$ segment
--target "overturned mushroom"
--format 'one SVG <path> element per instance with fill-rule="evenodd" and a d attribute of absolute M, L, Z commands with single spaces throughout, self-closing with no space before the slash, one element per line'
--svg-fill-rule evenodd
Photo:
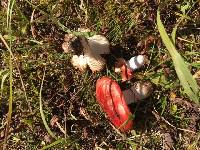
<path fill-rule="evenodd" d="M 96 97 L 98 102 L 103 110 L 107 115 L 109 119 L 114 125 L 117 128 L 124 132 L 129 130 L 132 129 L 133 125 L 133 121 L 131 118 L 132 114 L 128 108 L 128 104 L 129 104 L 145 99 L 150 96 L 150 95 L 153 91 L 152 84 L 149 82 L 138 82 L 128 90 L 121 91 L 120 86 L 113 80 L 108 77 L 102 77 L 101 79 L 97 80 L 96 87 Z"/>
<path fill-rule="evenodd" d="M 110 52 L 110 46 L 109 42 L 105 36 L 101 35 L 95 35 L 91 37 L 87 38 L 83 36 L 80 36 L 76 37 L 75 35 L 71 34 L 66 34 L 65 37 L 64 41 L 65 41 L 62 45 L 63 50 L 67 53 L 69 53 L 73 52 L 74 54 L 71 61 L 73 66 L 81 71 L 83 71 L 87 68 L 87 64 L 92 71 L 93 72 L 100 71 L 105 67 L 106 61 L 102 56 L 101 58 L 101 54 L 109 54 Z"/>
<path fill-rule="evenodd" d="M 147 56 L 143 55 L 139 55 L 134 57 L 133 57 L 129 60 L 127 61 L 127 65 L 130 69 L 135 70 L 139 69 L 140 68 L 145 64 L 148 62 Z"/>
<path fill-rule="evenodd" d="M 109 54 L 110 52 L 110 44 L 108 40 L 105 36 L 101 35 L 95 35 L 88 38 L 89 45 L 93 52 L 95 52 L 95 53 L 100 55 L 103 54 Z"/>
<path fill-rule="evenodd" d="M 134 83 L 134 85 L 130 88 L 126 90 L 125 90 L 122 92 L 125 98 L 126 103 L 129 104 L 137 102 L 141 100 L 143 100 L 147 98 L 151 95 L 153 91 L 153 87 L 151 83 L 146 81 L 145 82 L 141 81 Z"/>
<path fill-rule="evenodd" d="M 100 45 L 98 44 L 94 44 L 94 41 L 93 43 L 93 47 L 92 45 L 93 49 L 89 44 L 88 39 L 85 37 L 81 36 L 80 39 L 80 41 L 83 47 L 84 56 L 90 69 L 92 70 L 92 72 L 100 71 L 105 67 L 106 61 L 102 56 L 101 58 L 100 52 L 102 55 L 101 51 L 101 47 L 95 47 L 95 45 Z M 104 52 L 102 53 L 106 53 L 106 51 L 103 51 Z M 103 47 L 102 49 L 103 50 Z"/>
<path fill-rule="evenodd" d="M 123 83 L 124 81 L 129 80 L 133 77 L 133 71 L 140 68 L 145 64 L 149 61 L 148 60 L 146 56 L 144 55 L 137 55 L 139 56 L 132 57 L 130 60 L 126 61 L 124 61 L 126 60 L 122 58 L 118 58 L 116 63 L 115 66 L 115 72 L 121 72 L 122 78 Z"/>
<path fill-rule="evenodd" d="M 97 80 L 96 87 L 96 97 L 98 102 L 103 110 L 107 115 L 109 119 L 115 127 L 121 130 L 122 131 L 126 131 L 130 130 L 133 126 L 133 121 L 129 118 L 131 118 L 132 114 L 129 109 L 126 103 L 123 95 L 119 85 L 113 80 L 107 77 L 102 77 L 101 79 Z"/>

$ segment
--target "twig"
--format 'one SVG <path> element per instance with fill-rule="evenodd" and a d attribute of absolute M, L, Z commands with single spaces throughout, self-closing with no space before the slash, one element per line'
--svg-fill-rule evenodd
<path fill-rule="evenodd" d="M 35 12 L 36 9 L 34 9 L 31 15 L 31 21 L 30 19 L 31 28 L 31 32 L 34 39 L 36 38 L 34 24 L 33 26 L 34 18 L 33 20 Z"/>
<path fill-rule="evenodd" d="M 184 41 L 190 43 L 198 45 L 200 45 L 200 43 L 198 43 L 184 39 L 180 37 L 177 38 L 181 41 Z"/>
<path fill-rule="evenodd" d="M 123 139 L 125 139 L 125 135 L 122 134 L 119 130 L 120 129 L 117 129 L 110 121 L 109 123 L 116 132 L 119 136 L 120 135 Z M 109 137 L 112 133 L 108 136 Z"/>
<path fill-rule="evenodd" d="M 173 125 L 163 117 L 159 115 L 157 111 L 155 110 L 156 111 L 152 111 L 152 114 L 157 118 L 155 119 L 160 120 L 164 122 L 169 125 L 169 126 L 178 130 L 185 131 L 183 132 L 188 132 L 196 134 L 196 132 L 186 129 L 184 129 L 176 127 Z"/>
<path fill-rule="evenodd" d="M 63 134 L 66 135 L 66 132 L 57 121 L 56 124 L 57 126 Z"/>

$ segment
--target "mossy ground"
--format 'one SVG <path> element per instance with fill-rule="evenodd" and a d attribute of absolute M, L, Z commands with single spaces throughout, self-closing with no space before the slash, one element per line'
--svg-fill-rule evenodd
<path fill-rule="evenodd" d="M 12 117 L 7 140 L 6 149 L 40 149 L 45 146 L 50 145 L 50 149 L 157 149 L 196 149 L 200 148 L 199 142 L 200 120 L 200 107 L 191 102 L 183 92 L 178 79 L 171 58 L 162 42 L 156 24 L 156 15 L 158 7 L 161 13 L 161 19 L 170 34 L 182 14 L 186 16 L 179 26 L 177 31 L 176 46 L 179 52 L 190 65 L 192 74 L 196 73 L 200 67 L 199 63 L 200 59 L 200 3 L 197 1 L 187 0 L 166 0 L 162 1 L 150 0 L 127 1 L 113 0 L 64 1 L 60 0 L 36 0 L 32 1 L 24 0 L 16 0 L 13 7 L 11 26 L 11 33 L 7 27 L 7 16 L 6 12 L 11 1 L 2 0 L 0 7 L 0 32 L 8 44 L 11 40 L 13 57 L 13 102 Z M 127 59 L 138 54 L 143 54 L 147 55 L 150 61 L 148 65 L 135 72 L 135 76 L 131 83 L 140 80 L 150 80 L 154 85 L 154 91 L 149 99 L 139 104 L 134 104 L 130 106 L 131 110 L 135 112 L 134 129 L 128 133 L 124 134 L 119 133 L 112 127 L 97 103 L 95 97 L 95 84 L 97 79 L 104 75 L 107 75 L 120 82 L 120 76 L 114 72 L 113 64 L 112 60 L 116 57 L 122 56 Z M 80 27 L 89 29 L 99 34 L 105 35 L 110 40 L 112 53 L 108 58 L 109 62 L 106 69 L 99 73 L 93 73 L 89 70 L 81 72 L 72 67 L 70 61 L 71 55 L 64 53 L 61 47 L 67 30 L 76 31 Z M 0 138 L 2 147 L 5 136 L 5 129 L 7 122 L 6 118 L 8 111 L 9 85 L 9 76 L 5 77 L 9 70 L 9 52 L 2 41 L 0 41 L 0 77 L 2 82 L 1 91 L 1 97 Z M 45 75 L 41 96 L 45 118 L 50 128 L 58 138 L 63 138 L 64 140 L 54 146 L 50 144 L 56 141 L 48 133 L 41 118 L 39 103 L 39 93 L 44 71 Z"/>

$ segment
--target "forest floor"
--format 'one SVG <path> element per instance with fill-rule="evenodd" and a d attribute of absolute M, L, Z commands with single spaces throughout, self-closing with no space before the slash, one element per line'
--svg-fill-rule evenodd
<path fill-rule="evenodd" d="M 1 146 L 5 149 L 84 149 L 120 149 L 133 149 L 137 150 L 148 149 L 163 149 L 167 150 L 174 149 L 185 149 L 189 150 L 200 149 L 200 107 L 188 98 L 179 82 L 172 60 L 159 34 L 156 20 L 157 12 L 159 8 L 162 21 L 169 35 L 177 24 L 176 48 L 181 55 L 188 64 L 193 75 L 200 69 L 200 2 L 191 0 L 167 0 L 163 1 L 155 0 L 86 0 L 31 0 L 1 0 L 0 7 L 0 31 L 1 35 L 0 46 L 0 75 L 1 91 L 0 104 L 1 108 L 0 117 L 0 136 Z M 111 53 L 108 57 L 109 60 L 118 57 L 130 58 L 139 54 L 144 54 L 148 56 L 149 64 L 134 72 L 134 78 L 130 82 L 145 80 L 151 81 L 154 85 L 154 91 L 148 99 L 138 104 L 130 104 L 130 108 L 135 114 L 133 130 L 126 133 L 121 133 L 113 127 L 96 101 L 95 92 L 95 86 L 97 79 L 103 76 L 109 76 L 121 84 L 120 75 L 114 72 L 114 65 L 112 60 L 102 72 L 93 73 L 88 68 L 85 72 L 81 72 L 72 66 L 70 60 L 73 55 L 64 53 L 62 46 L 65 35 L 71 32 L 78 31 L 78 27 L 89 29 L 94 34 L 101 34 L 107 37 L 111 46 Z M 178 24 L 180 17 L 185 18 Z"/>

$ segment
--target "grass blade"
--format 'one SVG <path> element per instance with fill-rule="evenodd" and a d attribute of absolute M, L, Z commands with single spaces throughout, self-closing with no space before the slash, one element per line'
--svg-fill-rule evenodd
<path fill-rule="evenodd" d="M 7 21 L 6 19 L 7 24 L 7 28 L 9 28 L 9 20 L 10 16 L 9 18 L 10 10 L 10 4 L 11 0 L 8 0 L 8 4 L 7 13 Z"/>
<path fill-rule="evenodd" d="M 4 74 L 2 78 L 1 85 L 1 97 L 2 99 L 3 91 L 3 86 L 6 78 L 8 77 L 9 73 L 9 72 L 5 74 Z"/>
<path fill-rule="evenodd" d="M 190 100 L 194 101 L 197 104 L 199 104 L 199 98 L 198 96 L 199 92 L 199 88 L 197 84 L 195 79 L 193 78 L 191 73 L 190 72 L 188 68 L 188 66 L 184 61 L 180 54 L 177 51 L 172 41 L 167 34 L 167 33 L 160 19 L 160 14 L 158 10 L 157 15 L 157 24 L 159 32 L 161 36 L 162 40 L 170 54 L 173 61 L 174 66 L 178 77 L 183 88 L 184 88 L 184 92 L 189 96 Z"/>
<path fill-rule="evenodd" d="M 175 44 L 176 34 L 179 23 L 177 24 L 176 25 L 173 29 L 171 36 L 172 36 L 172 41 L 175 46 Z"/>
<path fill-rule="evenodd" d="M 52 148 L 52 147 L 61 143 L 64 142 L 64 139 L 59 139 L 54 142 L 48 145 L 43 147 L 41 150 L 44 150 Z"/>
<path fill-rule="evenodd" d="M 44 70 L 44 75 L 43 76 L 41 85 L 40 90 L 39 97 L 40 111 L 41 117 L 44 125 L 49 134 L 54 138 L 56 138 L 56 137 L 51 130 L 48 125 L 46 121 L 45 116 L 43 111 L 42 102 L 42 93 L 43 83 L 45 75 L 45 71 Z"/>
<path fill-rule="evenodd" d="M 192 63 L 191 66 L 198 68 L 200 68 L 200 62 L 195 62 L 197 63 Z"/>
<path fill-rule="evenodd" d="M 12 57 L 12 53 L 11 46 L 12 48 L 11 38 L 9 42 L 9 47 L 8 45 L 5 41 L 1 34 L 0 33 L 0 37 L 4 44 L 6 46 L 10 53 L 9 58 L 9 103 L 8 105 L 9 109 L 8 107 L 7 122 L 5 132 L 5 136 L 3 149 L 6 149 L 7 139 L 8 139 L 9 129 L 11 121 L 12 113 L 12 109 L 13 93 L 13 88 L 12 90 L 13 83 L 13 79 L 12 74 L 13 70 Z M 7 26 L 9 33 L 10 38 L 11 36 L 11 25 L 12 15 L 13 7 L 15 3 L 15 0 L 10 0 L 8 1 L 7 14 Z"/>

